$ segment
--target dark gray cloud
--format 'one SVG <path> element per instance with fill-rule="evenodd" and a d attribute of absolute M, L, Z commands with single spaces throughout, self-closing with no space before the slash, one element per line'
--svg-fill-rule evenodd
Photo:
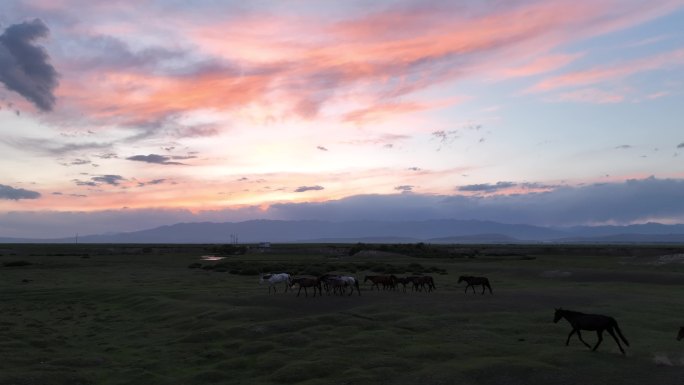
<path fill-rule="evenodd" d="M 419 171 L 422 169 L 418 167 L 409 167 L 408 170 L 413 171 Z"/>
<path fill-rule="evenodd" d="M 167 165 L 186 165 L 185 163 L 177 162 L 172 161 L 172 159 L 187 159 L 192 157 L 174 157 L 162 155 L 154 154 L 147 155 L 137 155 L 126 158 L 128 160 L 135 161 L 139 161 L 149 163 Z"/>
<path fill-rule="evenodd" d="M 41 194 L 37 192 L 19 188 L 14 188 L 10 186 L 6 185 L 0 184 L 0 199 L 5 200 L 35 199 L 41 198 Z"/>
<path fill-rule="evenodd" d="M 65 155 L 74 152 L 93 150 L 101 150 L 110 148 L 113 144 L 109 143 L 98 143 L 94 142 L 76 143 L 57 143 L 53 140 L 45 139 L 17 138 L 2 138 L 0 141 L 12 147 L 36 153 L 52 155 Z"/>
<path fill-rule="evenodd" d="M 148 209 L 135 209 L 88 212 L 49 212 L 45 211 L 25 212 L 14 211 L 0 212 L 0 230 L 3 236 L 29 237 L 47 237 L 70 236 L 77 232 L 81 234 L 132 231 L 181 222 L 219 222 L 258 219 L 343 221 L 371 220 L 403 221 L 453 218 L 458 219 L 490 220 L 505 223 L 564 226 L 603 223 L 642 223 L 661 220 L 684 223 L 684 179 L 659 179 L 651 177 L 616 183 L 603 183 L 572 187 L 564 186 L 547 192 L 526 194 L 481 196 L 405 194 L 373 195 L 360 195 L 332 201 L 320 202 L 275 204 L 265 211 L 260 206 L 250 206 L 233 209 L 194 212 L 176 209 L 160 210 Z"/>
<path fill-rule="evenodd" d="M 91 178 L 92 181 L 96 183 L 105 184 L 116 186 L 117 186 L 123 181 L 126 179 L 119 175 L 102 175 L 100 176 L 96 176 Z"/>
<path fill-rule="evenodd" d="M 418 194 L 369 195 L 357 196 L 328 202 L 279 204 L 271 206 L 271 216 L 276 219 L 314 219 L 335 221 L 372 219 L 399 220 L 416 220 L 446 218 L 489 220 L 507 223 L 523 223 L 541 225 L 569 225 L 613 222 L 618 223 L 646 222 L 656 220 L 666 220 L 684 223 L 684 179 L 660 179 L 652 178 L 630 180 L 620 183 L 602 183 L 575 187 L 565 186 L 548 191 L 524 194 L 476 196 L 454 195 L 437 196 Z"/>
<path fill-rule="evenodd" d="M 494 184 L 475 184 L 462 186 L 458 187 L 458 191 L 471 192 L 495 192 L 501 190 L 510 188 L 516 186 L 517 184 L 513 182 L 507 182 L 501 181 Z"/>
<path fill-rule="evenodd" d="M 101 159 L 114 159 L 118 158 L 118 155 L 114 153 L 105 153 L 96 155 L 95 156 Z"/>
<path fill-rule="evenodd" d="M 552 185 L 534 182 L 523 182 L 525 183 L 520 183 L 519 186 L 524 189 L 530 190 L 545 189 L 552 189 L 560 187 L 559 185 Z"/>
<path fill-rule="evenodd" d="M 680 148 L 684 148 L 684 142 L 683 142 L 678 145 L 677 146 L 678 150 Z"/>
<path fill-rule="evenodd" d="M 34 20 L 12 25 L 5 29 L 0 38 L 0 82 L 9 89 L 18 93 L 31 102 L 42 111 L 50 111 L 54 106 L 56 99 L 53 93 L 58 84 L 58 73 L 50 63 L 50 59 L 45 49 L 41 46 L 34 45 L 35 40 L 45 37 L 49 34 L 49 29 L 39 18 Z"/>
<path fill-rule="evenodd" d="M 138 182 L 138 187 L 143 187 L 149 185 L 157 185 L 166 182 L 166 179 L 156 179 L 145 182 Z"/>
<path fill-rule="evenodd" d="M 413 191 L 414 186 L 410 185 L 401 185 L 395 187 L 394 190 L 400 191 L 403 193 L 409 193 Z"/>
<path fill-rule="evenodd" d="M 69 165 L 84 165 L 93 163 L 90 160 L 77 158 L 70 162 Z"/>
<path fill-rule="evenodd" d="M 323 190 L 324 188 L 324 187 L 317 185 L 313 186 L 301 186 L 296 189 L 295 192 L 301 192 L 312 191 Z"/>
<path fill-rule="evenodd" d="M 624 144 L 626 145 L 620 145 L 615 147 L 615 149 L 630 149 L 634 146 L 628 145 Z"/>
<path fill-rule="evenodd" d="M 452 144 L 459 137 L 458 130 L 448 130 L 450 131 L 443 130 L 440 130 L 431 132 L 432 139 L 437 140 L 440 144 L 436 151 L 438 151 Z"/>
<path fill-rule="evenodd" d="M 75 184 L 78 186 L 87 186 L 94 187 L 98 186 L 98 184 L 92 181 L 88 181 L 74 180 Z"/>
<path fill-rule="evenodd" d="M 171 60 L 178 60 L 182 59 L 187 55 L 186 51 L 180 50 L 174 51 L 163 48 L 155 47 L 147 48 L 137 51 L 132 50 L 126 43 L 119 39 L 111 36 L 103 35 L 82 37 L 71 42 L 71 44 L 79 45 L 79 51 L 85 53 L 72 59 L 72 64 L 78 68 L 84 70 L 90 70 L 126 69 L 141 72 L 155 69 L 165 62 Z"/>
<path fill-rule="evenodd" d="M 317 146 L 317 150 L 318 149 L 322 151 L 329 151 L 326 147 L 322 146 Z"/>
<path fill-rule="evenodd" d="M 89 181 L 75 180 L 73 181 L 79 186 L 85 186 L 96 187 L 100 185 L 105 184 L 114 186 L 118 186 L 122 182 L 127 180 L 119 175 L 101 175 L 99 176 L 95 176 L 91 177 Z"/>

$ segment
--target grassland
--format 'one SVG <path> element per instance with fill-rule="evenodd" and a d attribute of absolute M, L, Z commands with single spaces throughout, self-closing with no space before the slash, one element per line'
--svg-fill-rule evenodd
<path fill-rule="evenodd" d="M 684 265 L 680 263 L 658 264 L 658 256 L 683 252 L 675 247 L 643 247 L 479 246 L 430 248 L 422 251 L 388 247 L 363 250 L 349 257 L 349 246 L 292 245 L 232 256 L 218 262 L 199 261 L 200 256 L 217 250 L 211 245 L 168 246 L 72 245 L 0 245 L 0 384 L 313 384 L 684 384 L 684 343 L 674 341 L 679 326 L 684 324 Z M 360 275 L 387 270 L 399 274 L 416 270 L 434 275 L 438 289 L 435 293 L 372 292 L 362 285 L 362 296 L 295 297 L 292 292 L 269 295 L 253 273 L 272 267 L 302 273 L 336 270 Z M 575 339 L 565 347 L 569 324 L 552 322 L 553 308 L 559 307 L 614 316 L 631 344 L 623 357 L 608 335 L 597 352 L 590 352 Z M 491 280 L 495 295 L 466 295 L 456 282 L 460 274 L 487 275 Z M 584 332 L 585 339 L 592 344 L 596 335 Z M 188 268 L 193 263 L 202 263 L 202 268 Z"/>

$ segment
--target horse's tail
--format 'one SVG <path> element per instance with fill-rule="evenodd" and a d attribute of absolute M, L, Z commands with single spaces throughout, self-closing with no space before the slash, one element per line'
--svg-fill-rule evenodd
<path fill-rule="evenodd" d="M 622 333 L 617 323 L 617 321 L 613 320 L 615 329 L 617 332 L 622 341 L 628 346 L 629 346 L 629 343 Z"/>

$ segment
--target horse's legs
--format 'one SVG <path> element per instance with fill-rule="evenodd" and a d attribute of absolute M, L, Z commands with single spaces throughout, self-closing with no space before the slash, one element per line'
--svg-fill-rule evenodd
<path fill-rule="evenodd" d="M 620 350 L 623 355 L 625 354 L 625 352 L 620 343 L 618 338 L 616 336 L 614 331 L 612 327 L 611 327 L 606 330 L 610 333 L 610 334 L 615 340 Z"/>
<path fill-rule="evenodd" d="M 301 285 L 300 285 L 297 295 L 297 297 L 299 297 L 302 287 Z"/>
<path fill-rule="evenodd" d="M 598 340 L 596 344 L 593 348 L 592 351 L 596 351 L 596 350 L 601 343 L 603 339 L 602 335 L 603 331 L 604 330 L 597 330 L 597 332 Z"/>
<path fill-rule="evenodd" d="M 490 284 L 487 284 L 487 286 L 490 292 L 490 294 L 493 294 L 492 289 Z"/>
<path fill-rule="evenodd" d="M 570 339 L 571 337 L 577 330 L 573 328 L 569 334 L 566 341 L 566 346 L 570 345 L 569 344 Z M 581 341 L 581 338 L 580 339 Z"/>
<path fill-rule="evenodd" d="M 484 295 L 486 287 L 483 283 L 482 288 L 481 296 L 482 295 Z"/>
<path fill-rule="evenodd" d="M 580 329 L 577 329 L 577 332 L 579 340 L 588 348 L 591 348 L 591 346 L 583 340 L 582 336 L 581 335 Z"/>

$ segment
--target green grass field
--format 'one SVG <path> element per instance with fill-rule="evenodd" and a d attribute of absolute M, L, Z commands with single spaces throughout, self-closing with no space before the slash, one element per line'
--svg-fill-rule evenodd
<path fill-rule="evenodd" d="M 684 384 L 684 343 L 675 340 L 679 326 L 684 324 L 684 263 L 656 264 L 656 257 L 677 249 L 652 247 L 638 253 L 599 247 L 575 250 L 545 246 L 506 255 L 483 247 L 474 258 L 450 253 L 447 247 L 416 257 L 387 252 L 370 252 L 347 256 L 344 244 L 333 247 L 290 245 L 264 252 L 233 256 L 218 262 L 200 261 L 200 256 L 211 252 L 211 246 L 146 247 L 105 245 L 0 245 L 0 384 L 441 384 Z M 263 269 L 275 266 L 301 272 L 343 269 L 360 277 L 384 269 L 433 271 L 438 290 L 433 293 L 369 291 L 370 284 L 362 285 L 362 295 L 307 297 L 281 292 L 268 295 L 266 286 L 260 286 L 256 275 L 230 274 L 231 269 Z M 631 345 L 623 357 L 608 334 L 597 352 L 590 352 L 574 337 L 566 348 L 564 343 L 571 326 L 565 321 L 552 323 L 554 307 L 614 316 Z M 495 295 L 463 294 L 464 286 L 456 283 L 460 274 L 487 275 L 491 280 Z M 221 265 L 212 269 L 188 268 L 191 264 Z M 583 332 L 588 343 L 596 341 L 595 333 Z"/>

